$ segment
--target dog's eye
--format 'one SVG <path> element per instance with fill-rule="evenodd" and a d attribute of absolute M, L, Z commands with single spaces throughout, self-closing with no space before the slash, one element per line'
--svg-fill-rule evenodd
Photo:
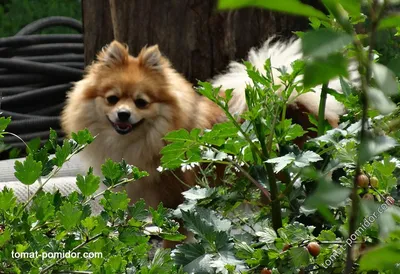
<path fill-rule="evenodd" d="M 114 105 L 119 101 L 119 98 L 117 96 L 113 95 L 114 96 L 110 96 L 106 98 L 108 103 Z"/>
<path fill-rule="evenodd" d="M 136 107 L 141 108 L 145 108 L 148 104 L 148 102 L 146 100 L 142 99 L 136 99 L 134 102 L 136 106 Z"/>

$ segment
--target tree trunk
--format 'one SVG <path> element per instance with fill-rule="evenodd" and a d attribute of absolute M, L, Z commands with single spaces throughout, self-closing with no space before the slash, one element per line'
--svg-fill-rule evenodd
<path fill-rule="evenodd" d="M 82 0 L 85 41 L 85 63 L 89 64 L 95 57 L 95 53 L 115 37 L 118 41 L 128 44 L 131 54 L 136 55 L 144 45 L 158 44 L 163 54 L 169 58 L 176 70 L 184 75 L 194 83 L 198 80 L 207 80 L 217 73 L 223 71 L 230 60 L 239 60 L 245 58 L 249 49 L 254 46 L 259 46 L 269 37 L 276 35 L 280 37 L 290 37 L 293 31 L 304 30 L 307 26 L 307 19 L 256 9 L 248 9 L 220 12 L 216 10 L 216 0 L 106 0 Z"/>

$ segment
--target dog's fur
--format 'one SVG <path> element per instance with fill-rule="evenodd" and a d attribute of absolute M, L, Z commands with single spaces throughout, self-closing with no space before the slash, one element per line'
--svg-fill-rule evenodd
<path fill-rule="evenodd" d="M 168 60 L 162 56 L 157 46 L 144 48 L 137 57 L 130 56 L 127 48 L 115 40 L 98 55 L 98 61 L 88 67 L 84 79 L 76 83 L 73 90 L 69 93 L 67 103 L 62 115 L 62 126 L 67 134 L 86 128 L 94 135 L 98 135 L 94 142 L 84 149 L 81 156 L 87 166 L 92 166 L 96 173 L 100 174 L 100 165 L 108 158 L 117 161 L 124 159 L 129 163 L 149 172 L 150 176 L 127 186 L 127 192 L 133 202 L 143 197 L 148 205 L 155 207 L 161 201 L 168 207 L 175 207 L 182 202 L 181 192 L 185 189 L 184 185 L 168 172 L 160 173 L 156 170 L 160 163 L 160 151 L 165 144 L 163 137 L 167 132 L 183 128 L 190 130 L 194 128 L 211 128 L 213 124 L 225 121 L 225 115 L 214 103 L 196 93 L 189 82 L 172 68 Z M 290 71 L 290 63 L 301 57 L 299 41 L 271 44 L 268 40 L 262 48 L 250 50 L 248 59 L 259 71 L 264 72 L 264 64 L 267 58 L 271 58 L 272 67 L 286 66 Z M 242 113 L 246 108 L 244 91 L 246 84 L 251 83 L 244 65 L 233 61 L 226 73 L 215 78 L 212 82 L 214 86 L 221 86 L 225 89 L 234 88 L 233 98 L 230 107 L 232 113 Z M 319 103 L 319 92 L 301 95 L 289 107 L 289 111 L 295 120 L 301 121 L 305 111 L 317 115 Z M 327 97 L 326 118 L 332 126 L 337 126 L 339 115 L 343 114 L 343 107 L 331 97 Z M 180 172 L 179 176 L 189 185 L 194 185 L 194 174 Z M 131 113 L 128 121 L 119 121 L 117 113 L 123 110 Z M 274 69 L 275 81 L 278 82 L 278 71 Z M 333 88 L 340 89 L 339 83 L 335 81 Z M 117 95 L 118 101 L 112 97 Z M 114 102 L 108 102 L 107 98 Z"/>

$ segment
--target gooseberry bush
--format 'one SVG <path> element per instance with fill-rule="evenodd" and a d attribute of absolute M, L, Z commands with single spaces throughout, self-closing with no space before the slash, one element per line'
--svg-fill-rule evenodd
<path fill-rule="evenodd" d="M 168 144 L 162 149 L 161 172 L 173 172 L 177 169 L 196 169 L 198 185 L 183 193 L 185 202 L 173 211 L 160 205 L 156 209 L 147 208 L 143 200 L 131 205 L 125 192 L 111 191 L 117 187 L 138 180 L 147 174 L 124 162 L 116 163 L 109 160 L 102 166 L 103 180 L 90 171 L 75 178 L 79 191 L 63 197 L 59 192 L 44 193 L 41 186 L 25 203 L 18 203 L 12 190 L 4 189 L 0 194 L 0 273 L 277 273 L 400 273 L 400 214 L 398 200 L 400 109 L 394 101 L 399 94 L 398 69 L 390 69 L 379 63 L 379 53 L 373 50 L 379 30 L 400 27 L 400 15 L 386 12 L 392 1 L 370 1 L 322 0 L 328 15 L 298 1 L 263 1 L 219 0 L 219 8 L 228 9 L 255 6 L 309 17 L 312 31 L 297 34 L 301 40 L 304 58 L 291 64 L 291 69 L 280 68 L 279 84 L 274 82 L 273 72 L 274 64 L 268 59 L 265 64 L 265 75 L 246 62 L 247 72 L 253 83 L 246 88 L 248 110 L 238 118 L 227 111 L 232 91 L 226 91 L 224 98 L 219 95 L 219 89 L 200 81 L 197 91 L 214 102 L 227 114 L 227 122 L 215 125 L 212 129 L 177 130 L 164 136 Z M 15 163 L 15 175 L 23 184 L 30 185 L 38 180 L 44 186 L 64 163 L 94 140 L 85 129 L 59 146 L 53 130 L 44 147 L 28 147 L 26 161 Z M 303 128 L 286 117 L 287 106 L 295 96 L 314 91 L 317 86 L 322 86 L 318 119 L 309 114 L 310 128 Z M 13 252 L 102 252 L 102 258 L 12 258 Z M 323 119 L 327 94 L 332 95 L 346 107 L 347 111 L 337 128 L 333 128 Z M 193 234 L 193 239 L 172 249 L 158 249 L 149 256 L 152 246 L 149 242 L 150 236 L 179 241 L 185 237 L 178 232 L 179 224 L 173 218 L 182 220 L 182 226 Z M 91 215 L 90 203 L 100 200 L 103 209 L 99 215 Z M 356 67 L 358 78 L 354 81 L 349 81 L 348 66 Z M 0 118 L 0 136 L 4 135 L 9 119 Z M 370 29 L 360 34 L 355 30 L 368 19 Z M 316 136 L 299 146 L 297 141 L 311 132 Z M 341 93 L 328 87 L 331 81 L 340 81 Z M 50 150 L 55 150 L 55 158 L 49 158 Z M 99 190 L 100 182 L 106 186 L 106 190 Z"/>

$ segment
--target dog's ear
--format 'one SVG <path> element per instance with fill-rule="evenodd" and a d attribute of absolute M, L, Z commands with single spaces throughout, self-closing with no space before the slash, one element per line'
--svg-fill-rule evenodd
<path fill-rule="evenodd" d="M 115 40 L 112 43 L 105 47 L 103 49 L 98 55 L 98 60 L 108 66 L 116 66 L 126 64 L 128 61 L 129 54 L 127 46 L 122 44 Z"/>
<path fill-rule="evenodd" d="M 144 47 L 141 51 L 138 56 L 139 63 L 143 66 L 154 70 L 160 70 L 166 66 L 168 65 L 168 61 L 163 57 L 158 47 L 158 45 L 153 45 L 155 46 L 148 47 Z"/>

